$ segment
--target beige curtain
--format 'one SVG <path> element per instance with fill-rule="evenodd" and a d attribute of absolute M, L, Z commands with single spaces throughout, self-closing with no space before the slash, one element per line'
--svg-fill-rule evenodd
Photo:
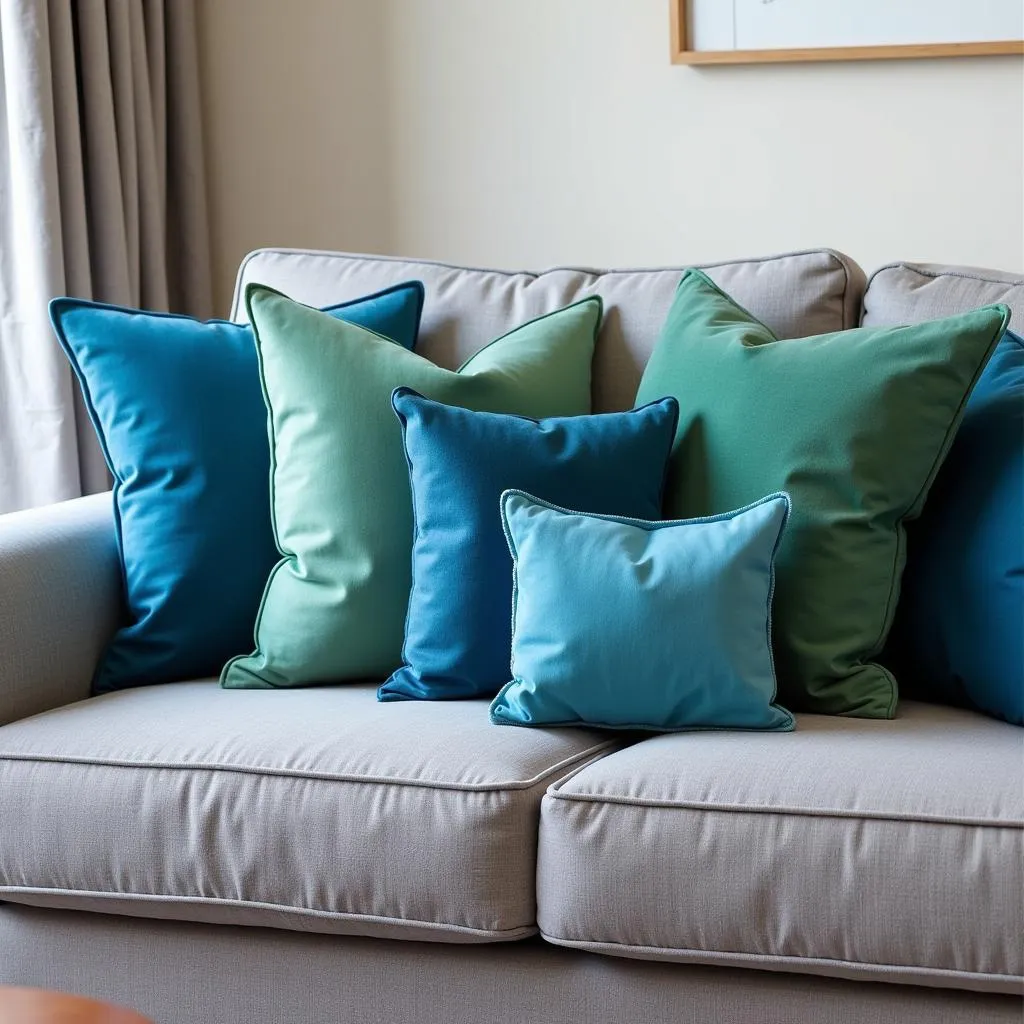
<path fill-rule="evenodd" d="M 0 0 L 0 512 L 44 504 L 104 489 L 108 482 L 102 458 L 70 370 L 54 339 L 46 311 L 51 296 L 69 294 L 129 306 L 210 315 L 210 285 L 194 0 Z"/>

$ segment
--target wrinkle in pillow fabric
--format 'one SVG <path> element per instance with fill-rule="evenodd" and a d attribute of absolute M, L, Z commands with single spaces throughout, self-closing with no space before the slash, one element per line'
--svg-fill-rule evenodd
<path fill-rule="evenodd" d="M 53 300 L 49 313 L 59 341 L 76 373 L 112 477 L 115 521 L 126 603 L 124 622 L 100 659 L 94 678 L 95 693 L 218 673 L 225 660 L 252 643 L 253 626 L 268 574 L 279 557 L 271 528 L 267 412 L 262 395 L 252 331 L 248 325 L 128 309 L 71 298 Z M 325 310 L 328 315 L 367 327 L 411 350 L 416 343 L 424 298 L 423 284 L 413 281 Z"/>
<path fill-rule="evenodd" d="M 490 719 L 497 725 L 546 726 L 588 725 L 607 728 L 670 731 L 714 729 L 793 730 L 793 716 L 777 704 L 771 640 L 771 608 L 774 585 L 774 559 L 789 513 L 789 496 L 776 493 L 740 510 L 706 519 L 658 522 L 572 512 L 513 489 L 501 496 L 502 519 L 515 566 L 513 608 L 512 677 L 491 704 Z"/>
<path fill-rule="evenodd" d="M 633 411 L 539 420 L 463 409 L 428 400 L 407 388 L 399 388 L 391 399 L 402 429 L 414 505 L 412 581 L 403 648 L 404 665 L 379 689 L 380 700 L 459 699 L 494 695 L 508 680 L 511 651 L 512 564 L 498 509 L 502 492 L 514 488 L 528 490 L 550 501 L 587 511 L 650 519 L 659 518 L 666 475 L 678 417 L 678 403 L 670 397 Z"/>
<path fill-rule="evenodd" d="M 940 320 L 903 327 L 865 328 L 783 342 L 697 270 L 683 276 L 664 328 L 643 376 L 636 402 L 671 393 L 680 400 L 680 420 L 667 494 L 667 514 L 678 518 L 710 515 L 741 506 L 770 491 L 786 491 L 792 498 L 792 517 L 778 554 L 774 641 L 781 700 L 794 710 L 877 718 L 893 717 L 897 701 L 896 680 L 877 661 L 892 624 L 905 558 L 905 521 L 920 514 L 932 482 L 951 445 L 970 393 L 1007 326 L 1010 311 L 1000 304 Z"/>
<path fill-rule="evenodd" d="M 1024 339 L 1007 331 L 975 387 L 952 449 L 938 476 L 922 516 L 909 532 L 907 564 L 901 599 L 885 657 L 913 697 L 975 708 L 1016 725 L 1024 725 Z"/>
<path fill-rule="evenodd" d="M 434 400 L 476 409 L 538 417 L 579 415 L 590 412 L 592 356 L 602 316 L 602 302 L 596 296 L 538 318 L 488 344 L 455 373 L 260 285 L 249 285 L 245 296 L 254 328 L 272 431 L 272 506 L 276 538 L 284 557 L 271 572 L 257 620 L 255 653 L 229 661 L 220 678 L 228 688 L 268 688 L 362 680 L 383 680 L 399 667 L 410 588 L 413 521 L 409 477 L 402 450 L 402 431 L 390 405 L 393 390 L 406 385 Z"/>

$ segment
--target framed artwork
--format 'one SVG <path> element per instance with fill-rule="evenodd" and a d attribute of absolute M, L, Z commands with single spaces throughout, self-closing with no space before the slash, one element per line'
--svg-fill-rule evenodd
<path fill-rule="evenodd" d="M 672 58 L 675 63 L 700 65 L 783 62 L 852 60 L 1024 54 L 1024 2 L 1020 0 L 672 0 Z"/>

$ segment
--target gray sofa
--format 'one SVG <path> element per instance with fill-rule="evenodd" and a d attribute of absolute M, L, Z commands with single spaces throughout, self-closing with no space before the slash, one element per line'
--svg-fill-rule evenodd
<path fill-rule="evenodd" d="M 770 1022 L 942 1024 L 1021 1021 L 1024 961 L 1024 730 L 951 708 L 904 702 L 892 723 L 802 715 L 793 734 L 686 733 L 627 742 L 592 730 L 501 730 L 488 724 L 485 702 L 377 704 L 372 683 L 296 691 L 223 691 L 210 679 L 89 697 L 91 671 L 118 618 L 120 579 L 108 495 L 0 519 L 0 982 L 73 990 L 130 1004 L 163 1024 L 289 1022 L 537 1022 Z M 263 281 L 313 305 L 342 301 L 412 277 L 426 282 L 423 354 L 450 368 L 512 325 L 591 292 L 605 297 L 607 314 L 595 367 L 594 396 L 599 411 L 629 407 L 681 270 L 515 274 L 338 254 L 264 250 L 242 263 L 237 296 L 247 281 Z M 866 279 L 854 262 L 830 250 L 715 265 L 711 276 L 784 337 L 928 318 L 994 301 L 1007 302 L 1024 323 L 1024 278 L 991 272 L 894 264 Z"/>

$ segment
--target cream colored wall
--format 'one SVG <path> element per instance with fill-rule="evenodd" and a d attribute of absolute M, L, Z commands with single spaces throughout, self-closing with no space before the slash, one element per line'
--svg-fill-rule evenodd
<path fill-rule="evenodd" d="M 204 0 L 202 23 L 217 284 L 221 301 L 243 251 L 262 243 L 372 250 L 499 266 L 673 264 L 821 245 L 842 248 L 869 269 L 892 258 L 928 259 L 1024 270 L 1024 63 L 1019 58 L 707 69 L 697 70 L 669 65 L 666 0 L 295 0 Z"/>

